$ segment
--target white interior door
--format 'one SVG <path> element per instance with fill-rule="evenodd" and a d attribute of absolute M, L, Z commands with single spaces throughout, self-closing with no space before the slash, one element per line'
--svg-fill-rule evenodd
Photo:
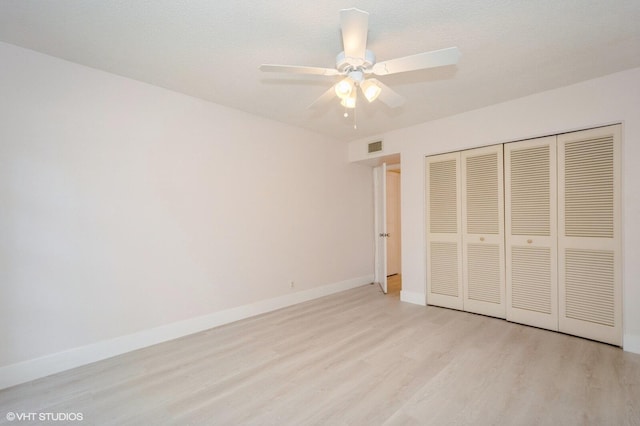
<path fill-rule="evenodd" d="M 496 145 L 461 152 L 462 187 L 462 218 L 464 311 L 472 312 L 506 319 L 505 286 L 504 222 L 503 161 L 503 145 Z"/>
<path fill-rule="evenodd" d="M 426 157 L 426 174 L 425 178 L 426 196 L 426 228 L 427 258 L 427 304 L 463 310 L 463 293 L 462 248 L 460 188 L 460 152 Z"/>
<path fill-rule="evenodd" d="M 386 202 L 387 243 L 387 276 L 398 274 L 401 272 L 401 241 L 400 208 L 400 175 L 399 170 L 388 170 L 386 174 L 387 197 Z"/>
<path fill-rule="evenodd" d="M 556 135 L 532 140 L 504 144 L 505 163 L 505 184 L 506 268 L 507 320 L 557 331 L 558 325 L 557 248 L 557 206 Z"/>
<path fill-rule="evenodd" d="M 385 294 L 387 293 L 387 246 L 386 242 L 387 236 L 386 209 L 386 163 L 373 169 L 374 179 L 374 208 L 375 212 L 374 216 L 375 240 L 375 262 L 374 281 L 378 283 Z"/>

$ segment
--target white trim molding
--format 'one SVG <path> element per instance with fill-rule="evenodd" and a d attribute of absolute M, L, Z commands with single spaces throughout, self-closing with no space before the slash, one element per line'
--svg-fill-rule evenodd
<path fill-rule="evenodd" d="M 640 335 L 634 334 L 624 334 L 623 339 L 623 350 L 629 352 L 633 353 L 640 354 Z"/>
<path fill-rule="evenodd" d="M 424 293 L 412 292 L 404 290 L 401 290 L 400 297 L 400 301 L 415 304 L 423 306 L 426 306 L 426 296 Z"/>

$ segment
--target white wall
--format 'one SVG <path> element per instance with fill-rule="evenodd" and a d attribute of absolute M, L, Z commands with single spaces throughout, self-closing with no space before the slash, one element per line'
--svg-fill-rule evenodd
<path fill-rule="evenodd" d="M 624 350 L 640 353 L 640 247 L 640 121 L 640 68 L 638 68 L 554 90 L 380 135 L 384 140 L 384 151 L 380 156 L 400 153 L 402 162 L 402 228 L 403 300 L 424 303 L 426 296 L 426 267 L 424 213 L 424 156 L 492 144 L 507 142 L 620 122 L 623 126 L 623 246 Z M 359 161 L 371 158 L 366 153 L 367 139 L 349 143 L 349 156 L 351 161 Z"/>
<path fill-rule="evenodd" d="M 371 169 L 347 163 L 347 145 L 319 135 L 166 90 L 0 43 L 0 312 L 0 375 L 35 367 L 31 360 L 56 354 L 55 362 L 69 367 L 63 352 L 85 347 L 83 362 L 102 357 L 92 351 L 107 341 L 132 334 L 142 339 L 147 331 L 244 306 L 241 317 L 250 314 L 252 305 L 276 299 L 269 307 L 279 307 L 297 299 L 284 299 L 297 292 L 305 293 L 304 299 L 342 288 L 370 282 L 373 271 L 373 210 Z M 101 355 L 119 352 L 113 348 Z M 43 368 L 42 375 L 55 370 Z"/>

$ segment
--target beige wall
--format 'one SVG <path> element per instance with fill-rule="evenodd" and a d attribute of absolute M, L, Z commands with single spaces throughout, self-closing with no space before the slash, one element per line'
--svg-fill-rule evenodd
<path fill-rule="evenodd" d="M 53 362 L 69 367 L 65 353 L 82 347 L 85 361 L 121 350 L 108 342 L 135 333 L 133 346 L 149 344 L 190 330 L 188 321 L 239 307 L 249 314 L 253 305 L 303 292 L 370 282 L 373 269 L 373 194 L 370 169 L 347 163 L 347 145 L 322 136 L 183 95 L 12 46 L 0 42 L 0 337 L 0 375 L 14 364 L 29 369 L 31 360 L 62 353 Z M 168 334 L 157 328 L 173 324 L 180 324 Z"/>

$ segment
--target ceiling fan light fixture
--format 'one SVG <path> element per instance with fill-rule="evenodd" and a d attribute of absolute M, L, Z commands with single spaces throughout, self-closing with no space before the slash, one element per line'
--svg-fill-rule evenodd
<path fill-rule="evenodd" d="M 348 96 L 342 99 L 341 104 L 343 106 L 346 108 L 350 109 L 354 109 L 356 106 L 356 97 L 357 93 L 356 91 L 352 91 L 352 93 Z"/>
<path fill-rule="evenodd" d="M 360 86 L 366 99 L 370 102 L 373 102 L 380 94 L 382 90 L 381 88 L 374 79 L 370 79 L 362 82 Z"/>
<path fill-rule="evenodd" d="M 341 104 L 347 109 L 356 107 L 357 94 L 360 86 L 364 97 L 370 102 L 379 99 L 382 103 L 391 108 L 398 108 L 404 105 L 405 99 L 382 82 L 374 78 L 364 79 L 371 75 L 382 76 L 453 65 L 457 64 L 461 54 L 457 47 L 445 48 L 377 62 L 374 53 L 367 49 L 368 21 L 369 13 L 355 8 L 340 10 L 340 28 L 342 36 L 342 45 L 344 50 L 336 56 L 335 68 L 308 66 L 265 64 L 260 65 L 259 69 L 264 72 L 274 72 L 313 75 L 334 77 L 341 76 L 342 80 L 327 89 L 324 94 L 308 107 L 315 108 L 321 103 L 327 102 L 337 96 L 341 100 Z M 380 95 L 384 90 L 384 96 Z"/>
<path fill-rule="evenodd" d="M 338 97 L 343 100 L 349 97 L 354 91 L 354 87 L 353 83 L 350 78 L 347 77 L 336 84 L 335 88 L 335 92 Z"/>

